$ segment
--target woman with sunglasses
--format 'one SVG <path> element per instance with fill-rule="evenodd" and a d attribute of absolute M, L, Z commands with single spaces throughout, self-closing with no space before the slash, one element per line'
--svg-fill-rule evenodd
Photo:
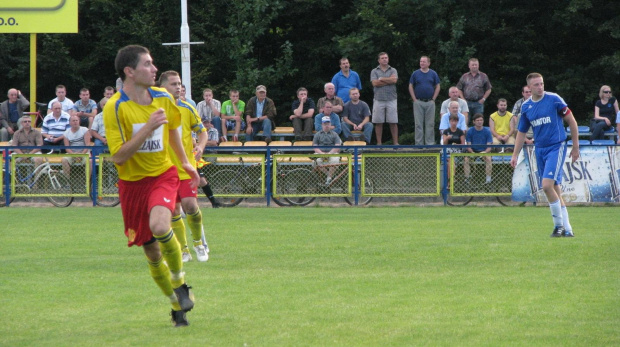
<path fill-rule="evenodd" d="M 616 98 L 612 96 L 610 86 L 604 85 L 600 88 L 599 95 L 600 99 L 596 102 L 594 110 L 594 117 L 591 121 L 590 128 L 592 134 L 590 140 L 595 140 L 604 139 L 604 132 L 608 130 L 612 130 L 615 122 L 616 116 L 619 110 L 618 102 Z"/>

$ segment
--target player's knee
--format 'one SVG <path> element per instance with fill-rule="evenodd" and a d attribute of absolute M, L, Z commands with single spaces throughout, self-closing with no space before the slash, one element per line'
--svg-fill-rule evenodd
<path fill-rule="evenodd" d="M 197 201 L 197 199 L 193 198 L 187 198 L 189 199 L 184 199 L 183 204 L 183 208 L 187 215 L 188 214 L 194 214 L 198 211 L 199 207 Z"/>
<path fill-rule="evenodd" d="M 163 235 L 170 230 L 170 223 L 172 215 L 171 211 L 167 208 L 162 206 L 155 206 L 150 213 L 149 222 L 149 226 L 153 235 L 158 236 Z"/>

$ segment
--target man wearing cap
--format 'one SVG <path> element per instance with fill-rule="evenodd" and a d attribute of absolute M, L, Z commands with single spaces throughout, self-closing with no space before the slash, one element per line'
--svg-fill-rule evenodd
<path fill-rule="evenodd" d="M 328 115 L 321 118 L 322 129 L 314 135 L 313 142 L 313 146 L 340 146 L 342 142 L 339 136 L 332 130 L 331 119 Z M 340 161 L 340 157 L 336 156 L 332 156 L 328 157 L 320 157 L 315 160 L 319 166 L 323 165 L 326 160 L 328 164 L 335 164 Z M 327 175 L 325 185 L 329 185 L 332 180 L 332 175 L 335 167 L 332 165 L 326 168 L 322 167 L 319 168 Z M 336 154 L 340 152 L 339 148 L 324 149 L 318 148 L 314 148 L 314 153 L 319 154 Z"/>
<path fill-rule="evenodd" d="M 337 135 L 341 135 L 342 129 L 340 119 L 338 115 L 333 112 L 333 106 L 330 101 L 326 101 L 321 111 L 323 113 L 319 113 L 315 118 L 314 125 L 314 130 L 317 132 L 322 129 L 322 121 L 324 117 L 330 118 L 330 127 L 329 129 L 334 131 Z"/>
<path fill-rule="evenodd" d="M 252 141 L 255 135 L 261 130 L 263 131 L 263 135 L 267 143 L 271 142 L 271 133 L 274 119 L 277 113 L 275 105 L 272 99 L 266 97 L 266 88 L 263 84 L 256 87 L 256 96 L 252 97 L 247 103 L 245 111 L 246 119 L 246 138 L 248 141 Z"/>

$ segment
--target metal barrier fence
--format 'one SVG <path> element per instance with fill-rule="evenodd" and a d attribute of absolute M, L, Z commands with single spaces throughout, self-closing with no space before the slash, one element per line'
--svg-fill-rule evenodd
<path fill-rule="evenodd" d="M 248 198 L 263 199 L 268 206 L 272 201 L 282 206 L 306 205 L 318 198 L 343 198 L 351 205 L 368 204 L 373 198 L 396 199 L 403 197 L 424 197 L 437 198 L 445 204 L 456 205 L 468 203 L 474 196 L 495 197 L 502 203 L 510 203 L 512 186 L 513 169 L 510 165 L 510 153 L 461 153 L 456 146 L 342 146 L 339 154 L 313 154 L 313 147 L 268 147 L 226 147 L 208 148 L 202 158 L 207 162 L 199 170 L 211 185 L 215 196 L 227 206 L 233 206 Z M 67 206 L 76 198 L 88 198 L 93 205 L 114 206 L 118 204 L 118 174 L 109 154 L 101 153 L 103 148 L 90 147 L 90 154 L 8 154 L 8 150 L 16 147 L 0 147 L 4 154 L 0 158 L 2 190 L 0 194 L 0 205 L 8 204 L 16 198 L 45 198 L 57 206 Z M 498 150 L 507 146 L 492 146 Z M 205 200 L 201 193 L 199 200 Z M 35 147 L 23 147 L 28 150 Z"/>

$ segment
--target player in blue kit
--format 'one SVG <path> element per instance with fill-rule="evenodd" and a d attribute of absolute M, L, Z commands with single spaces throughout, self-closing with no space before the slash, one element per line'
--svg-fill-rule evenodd
<path fill-rule="evenodd" d="M 566 154 L 566 133 L 563 120 L 569 125 L 573 144 L 570 156 L 574 163 L 579 157 L 579 147 L 577 123 L 571 111 L 563 99 L 557 94 L 544 91 L 544 83 L 542 75 L 538 73 L 530 73 L 527 77 L 527 84 L 532 92 L 532 96 L 522 104 L 520 121 L 518 125 L 518 133 L 516 138 L 514 151 L 511 160 L 512 167 L 516 167 L 518 155 L 524 145 L 525 135 L 531 125 L 534 133 L 536 162 L 540 176 L 540 184 L 548 200 L 555 227 L 550 237 L 574 237 L 566 207 L 561 195 L 562 167 Z"/>

